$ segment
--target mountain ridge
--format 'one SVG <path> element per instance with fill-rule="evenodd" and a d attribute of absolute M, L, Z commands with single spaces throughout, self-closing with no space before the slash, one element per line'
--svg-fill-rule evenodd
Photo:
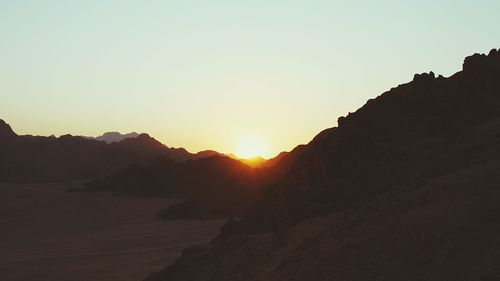
<path fill-rule="evenodd" d="M 136 132 L 132 132 L 123 134 L 119 132 L 114 131 L 112 132 L 106 132 L 101 135 L 96 137 L 86 136 L 81 136 L 81 137 L 89 139 L 95 139 L 93 140 L 103 141 L 107 143 L 119 142 L 125 139 L 138 137 L 140 134 Z"/>
<path fill-rule="evenodd" d="M 223 227 L 222 232 L 209 246 L 188 248 L 175 264 L 149 277 L 148 281 L 176 280 L 181 281 L 228 280 L 383 280 L 495 280 L 500 274 L 500 256 L 498 251 L 500 230 L 496 214 L 500 213 L 500 107 L 500 53 L 495 49 L 487 55 L 476 54 L 465 59 L 462 70 L 447 78 L 429 73 L 415 75 L 413 81 L 398 86 L 369 101 L 355 112 L 338 119 L 338 126 L 324 130 L 305 146 L 277 185 L 273 186 L 255 210 L 240 220 L 231 220 Z"/>
<path fill-rule="evenodd" d="M 206 157 L 218 153 L 214 151 L 204 151 L 193 154 L 182 148 L 171 148 L 161 143 L 147 134 L 140 134 L 134 138 L 126 138 L 118 142 L 107 143 L 103 141 L 67 134 L 59 137 L 50 136 L 50 137 L 26 135 L 17 135 L 5 121 L 0 119 L 0 181 L 6 182 L 33 181 L 77 181 L 93 179 L 103 177 L 120 170 L 132 164 L 147 165 L 159 157 L 166 157 L 174 161 L 179 162 Z"/>

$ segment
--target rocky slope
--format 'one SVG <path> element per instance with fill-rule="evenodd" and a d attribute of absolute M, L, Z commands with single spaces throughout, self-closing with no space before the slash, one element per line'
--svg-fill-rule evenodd
<path fill-rule="evenodd" d="M 230 221 L 224 227 L 221 235 L 208 247 L 194 247 L 185 251 L 182 257 L 173 265 L 147 279 L 149 281 L 172 280 L 408 280 L 497 280 L 500 275 L 500 224 L 498 218 L 500 209 L 500 52 L 493 50 L 487 56 L 478 54 L 465 58 L 462 71 L 448 78 L 436 77 L 433 73 L 418 75 L 409 83 L 398 86 L 370 101 L 357 111 L 338 120 L 338 127 L 324 130 L 308 144 L 293 162 L 280 182 L 274 186 L 255 211 L 240 221 Z"/>

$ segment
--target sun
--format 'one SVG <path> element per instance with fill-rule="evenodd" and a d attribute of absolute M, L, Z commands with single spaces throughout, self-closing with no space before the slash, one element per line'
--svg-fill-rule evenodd
<path fill-rule="evenodd" d="M 269 152 L 268 146 L 266 142 L 262 137 L 256 136 L 248 136 L 241 139 L 238 144 L 235 151 L 235 155 L 239 158 L 244 159 L 254 158 L 259 156 L 262 157 L 267 157 Z"/>

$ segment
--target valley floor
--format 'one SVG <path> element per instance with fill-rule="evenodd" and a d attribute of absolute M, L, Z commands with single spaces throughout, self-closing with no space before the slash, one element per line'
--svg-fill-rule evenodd
<path fill-rule="evenodd" d="M 193 244 L 206 244 L 215 236 L 224 222 L 223 220 L 189 221 L 161 221 L 155 218 L 155 213 L 166 206 L 176 202 L 168 199 L 129 198 L 103 193 L 84 193 L 64 192 L 73 185 L 63 184 L 0 184 L 0 279 L 12 281 L 48 280 L 53 281 L 115 281 L 138 281 L 172 263 L 181 253 L 183 249 Z"/>

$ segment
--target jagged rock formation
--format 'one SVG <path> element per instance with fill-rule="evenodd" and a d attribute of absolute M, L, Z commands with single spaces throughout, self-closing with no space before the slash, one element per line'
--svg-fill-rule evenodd
<path fill-rule="evenodd" d="M 500 276 L 500 224 L 498 219 L 500 204 L 500 52 L 494 49 L 487 55 L 474 55 L 465 59 L 463 70 L 448 78 L 431 74 L 416 75 L 413 81 L 399 86 L 368 102 L 357 111 L 339 119 L 338 126 L 321 132 L 301 152 L 278 184 L 274 186 L 256 210 L 240 221 L 230 221 L 224 227 L 220 236 L 208 247 L 194 247 L 187 250 L 175 264 L 150 277 L 148 281 L 174 280 L 178 281 L 227 280 L 427 280 L 495 280 Z"/>

